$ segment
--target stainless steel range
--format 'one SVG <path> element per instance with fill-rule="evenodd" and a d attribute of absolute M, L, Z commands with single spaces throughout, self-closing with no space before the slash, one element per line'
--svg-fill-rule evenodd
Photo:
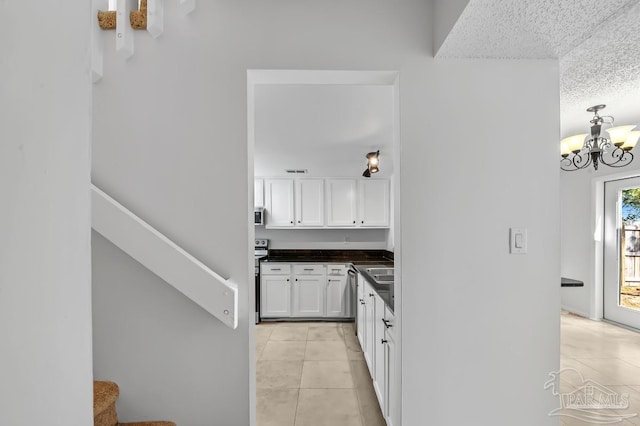
<path fill-rule="evenodd" d="M 255 241 L 254 251 L 255 265 L 255 310 L 255 318 L 256 324 L 260 322 L 260 259 L 268 256 L 268 249 L 269 239 L 259 239 Z"/>

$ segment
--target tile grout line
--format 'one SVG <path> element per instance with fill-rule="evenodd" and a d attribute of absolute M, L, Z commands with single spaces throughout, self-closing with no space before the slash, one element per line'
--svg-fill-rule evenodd
<path fill-rule="evenodd" d="M 302 370 L 297 384 L 297 388 L 290 388 L 296 391 L 295 396 L 295 406 L 292 407 L 294 412 L 293 421 L 294 426 L 305 420 L 301 417 L 302 413 L 300 410 L 302 403 L 301 399 L 302 395 L 302 387 L 303 375 L 305 363 L 312 360 L 306 360 L 309 341 L 314 342 L 325 343 L 333 341 L 338 341 L 342 342 L 341 348 L 347 355 L 345 362 L 347 362 L 349 375 L 351 386 L 346 388 L 342 387 L 326 387 L 308 388 L 322 390 L 336 389 L 344 390 L 351 389 L 357 405 L 356 410 L 358 420 L 355 422 L 360 426 L 366 426 L 366 419 L 363 412 L 363 397 L 356 381 L 353 360 L 349 359 L 349 349 L 347 343 L 347 335 L 352 332 L 352 327 L 345 329 L 344 324 L 336 323 L 334 329 L 338 334 L 339 338 L 325 340 L 327 336 L 323 336 L 321 332 L 317 337 L 321 340 L 309 340 L 311 336 L 311 329 L 313 325 L 306 327 L 306 333 L 304 341 L 302 361 Z M 288 340 L 272 340 L 276 328 L 274 327 L 268 335 L 265 343 L 280 343 Z M 266 344 L 261 353 L 256 355 L 256 359 L 261 359 L 266 348 Z M 282 337 L 281 333 L 275 333 L 277 337 Z M 289 361 L 282 358 L 280 361 Z M 298 338 L 302 336 L 298 333 Z M 292 342 L 298 339 L 293 339 Z"/>
<path fill-rule="evenodd" d="M 305 345 L 303 353 L 302 367 L 298 384 L 296 403 L 293 426 L 297 426 L 296 425 L 298 421 L 298 416 L 299 412 L 298 411 L 300 406 L 301 392 L 302 388 L 301 387 L 304 370 L 304 365 L 306 361 L 306 351 L 309 331 L 309 327 L 307 327 L 307 332 L 305 340 Z"/>
<path fill-rule="evenodd" d="M 354 376 L 354 372 L 351 360 L 349 360 L 347 355 L 347 360 L 352 381 L 353 385 L 353 390 L 355 394 L 356 398 L 360 422 L 361 426 L 365 426 L 365 422 L 364 417 L 362 410 L 362 401 L 360 393 Z M 346 341 L 346 337 L 344 329 L 341 324 L 341 335 L 343 343 L 348 356 L 348 349 Z"/>

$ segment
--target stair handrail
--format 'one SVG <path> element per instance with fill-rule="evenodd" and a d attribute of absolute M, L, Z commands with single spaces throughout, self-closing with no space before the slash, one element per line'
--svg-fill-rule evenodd
<path fill-rule="evenodd" d="M 140 263 L 232 329 L 236 329 L 238 325 L 238 286 L 230 279 L 226 279 L 214 271 L 93 184 L 91 184 L 92 202 L 92 228 Z"/>

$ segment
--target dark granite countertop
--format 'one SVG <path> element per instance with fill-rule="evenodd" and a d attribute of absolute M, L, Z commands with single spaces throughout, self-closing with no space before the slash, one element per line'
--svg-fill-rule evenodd
<path fill-rule="evenodd" d="M 293 263 L 297 262 L 316 263 L 341 263 L 358 265 L 359 264 L 376 264 L 393 266 L 393 252 L 382 250 L 305 250 L 301 249 L 291 250 L 275 249 L 269 251 L 269 255 L 265 258 L 260 259 L 263 262 L 289 262 Z"/>
<path fill-rule="evenodd" d="M 378 285 L 363 269 L 373 266 L 394 266 L 394 252 L 383 250 L 335 250 L 285 249 L 271 249 L 267 257 L 260 258 L 260 262 L 279 262 L 294 263 L 298 262 L 313 263 L 336 263 L 353 264 L 369 282 L 373 288 L 393 313 L 394 307 L 393 284 L 387 285 Z"/>

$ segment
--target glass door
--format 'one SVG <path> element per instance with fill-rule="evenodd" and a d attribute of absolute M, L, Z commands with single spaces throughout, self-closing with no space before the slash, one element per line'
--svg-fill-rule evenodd
<path fill-rule="evenodd" d="M 605 182 L 604 242 L 604 292 L 603 297 L 605 318 L 628 326 L 640 329 L 640 177 Z"/>

